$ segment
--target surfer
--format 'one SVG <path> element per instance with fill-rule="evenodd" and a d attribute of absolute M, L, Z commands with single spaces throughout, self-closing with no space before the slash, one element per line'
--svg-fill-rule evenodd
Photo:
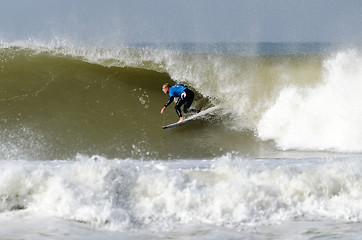
<path fill-rule="evenodd" d="M 162 91 L 166 94 L 169 94 L 170 96 L 169 100 L 167 102 L 161 110 L 161 115 L 164 111 L 171 103 L 174 99 L 176 96 L 178 99 L 175 106 L 175 108 L 176 112 L 179 117 L 179 122 L 185 120 L 182 116 L 181 110 L 181 106 L 184 105 L 184 113 L 198 113 L 201 111 L 194 109 L 190 109 L 190 107 L 193 101 L 194 97 L 194 93 L 187 87 L 181 84 L 177 84 L 173 86 L 172 87 L 169 83 L 165 83 L 162 87 Z"/>

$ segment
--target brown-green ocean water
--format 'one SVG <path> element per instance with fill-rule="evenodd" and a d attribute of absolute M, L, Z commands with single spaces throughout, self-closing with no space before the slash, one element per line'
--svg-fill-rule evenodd
<path fill-rule="evenodd" d="M 283 155 L 272 141 L 263 141 L 259 139 L 256 128 L 264 112 L 270 108 L 276 100 L 281 89 L 290 85 L 301 87 L 312 87 L 321 82 L 322 70 L 322 58 L 316 55 L 248 56 L 218 54 L 188 53 L 139 49 L 116 50 L 48 49 L 21 47 L 1 47 L 0 52 L 0 159 L 64 159 L 71 158 L 78 154 L 100 155 L 112 158 L 153 159 L 212 158 L 230 153 L 255 156 Z M 206 118 L 172 130 L 163 130 L 162 126 L 177 121 L 177 116 L 171 104 L 162 116 L 160 110 L 168 98 L 160 89 L 164 82 L 188 84 L 196 94 L 193 106 L 197 108 L 206 108 L 219 105 L 220 110 Z"/>

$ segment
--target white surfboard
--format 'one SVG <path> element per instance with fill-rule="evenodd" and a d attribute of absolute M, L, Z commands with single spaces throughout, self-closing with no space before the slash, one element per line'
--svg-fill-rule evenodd
<path fill-rule="evenodd" d="M 197 119 L 201 118 L 210 113 L 211 113 L 217 109 L 217 107 L 212 107 L 193 115 L 187 118 L 180 122 L 178 122 L 168 125 L 161 127 L 164 129 L 170 129 L 172 128 L 181 126 L 190 122 Z"/>

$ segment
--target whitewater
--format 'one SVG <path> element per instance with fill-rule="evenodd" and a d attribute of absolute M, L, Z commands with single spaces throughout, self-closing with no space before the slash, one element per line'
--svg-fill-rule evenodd
<path fill-rule="evenodd" d="M 358 239 L 361 233 L 362 208 L 361 174 L 362 130 L 361 123 L 362 56 L 359 49 L 319 43 L 201 44 L 138 44 L 112 48 L 78 46 L 63 42 L 45 42 L 30 41 L 0 42 L 0 170 L 0 238 L 9 239 L 228 239 L 322 239 L 339 238 Z M 165 82 L 188 84 L 196 94 L 193 106 L 200 108 L 219 107 L 218 111 L 206 118 L 172 130 L 163 130 L 162 126 L 177 121 L 177 115 L 171 105 L 162 116 L 159 111 L 168 99 L 160 89 Z"/>
<path fill-rule="evenodd" d="M 22 237 L 29 239 L 77 239 L 84 236 L 94 239 L 145 239 L 149 238 L 162 239 L 167 238 L 178 239 L 188 238 L 214 239 L 227 238 L 306 239 L 317 236 L 323 239 L 348 237 L 357 239 L 360 233 L 361 209 L 361 163 L 359 159 L 242 159 L 229 156 L 210 160 L 151 161 L 147 162 L 130 159 L 123 160 L 115 159 L 111 160 L 96 156 L 92 157 L 79 156 L 73 161 L 1 161 L 1 184 L 2 199 L 0 220 L 2 224 L 1 236 L 7 239 L 16 239 Z"/>

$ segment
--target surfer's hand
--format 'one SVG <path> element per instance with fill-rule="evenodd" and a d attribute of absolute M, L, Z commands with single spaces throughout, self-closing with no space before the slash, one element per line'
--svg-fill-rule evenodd
<path fill-rule="evenodd" d="M 161 115 L 163 113 L 166 108 L 167 107 L 163 107 L 161 110 Z"/>

